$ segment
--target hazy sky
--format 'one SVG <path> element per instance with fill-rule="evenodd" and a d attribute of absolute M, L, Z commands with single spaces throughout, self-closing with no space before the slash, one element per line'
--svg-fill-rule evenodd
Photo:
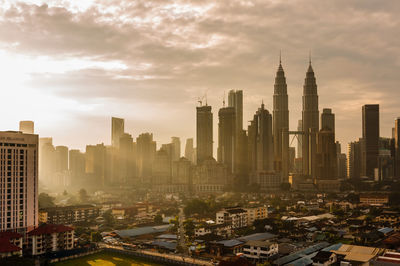
<path fill-rule="evenodd" d="M 231 89 L 242 89 L 244 93 L 244 126 L 264 99 L 267 108 L 271 111 L 274 79 L 278 64 L 279 50 L 282 49 L 283 63 L 288 85 L 291 130 L 295 130 L 301 114 L 302 88 L 308 64 L 308 53 L 312 51 L 313 65 L 317 79 L 320 108 L 332 108 L 336 116 L 336 137 L 344 144 L 361 136 L 361 105 L 371 103 L 380 103 L 381 135 L 390 136 L 395 117 L 400 116 L 400 15 L 400 0 L 334 0 L 238 1 L 234 0 L 202 1 L 131 0 L 123 1 L 4 1 L 0 2 L 0 79 L 2 95 L 0 130 L 17 130 L 19 120 L 35 120 L 35 131 L 43 137 L 52 136 L 56 145 L 67 145 L 73 148 L 84 148 L 85 144 L 110 143 L 110 131 L 111 116 L 125 117 L 126 131 L 135 137 L 142 132 L 153 132 L 156 140 L 162 143 L 168 142 L 171 136 L 195 137 L 195 109 L 197 98 L 207 92 L 209 105 L 213 107 L 215 128 L 217 128 L 217 111 L 222 106 L 223 94 Z"/>

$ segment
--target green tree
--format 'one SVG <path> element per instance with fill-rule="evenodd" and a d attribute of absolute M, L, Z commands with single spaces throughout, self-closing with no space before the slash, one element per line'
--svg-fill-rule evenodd
<path fill-rule="evenodd" d="M 188 219 L 183 222 L 183 226 L 184 226 L 185 233 L 189 238 L 193 238 L 195 235 L 195 226 L 192 219 Z"/>
<path fill-rule="evenodd" d="M 100 232 L 91 232 L 91 241 L 94 242 L 100 242 L 102 240 L 102 236 L 101 236 Z"/>
<path fill-rule="evenodd" d="M 112 214 L 111 210 L 107 210 L 107 211 L 103 213 L 104 223 L 107 226 L 113 226 L 115 221 L 114 222 L 114 218 Z"/>
<path fill-rule="evenodd" d="M 157 214 L 154 218 L 154 223 L 157 224 L 162 224 L 163 223 L 163 219 L 161 215 L 159 214 Z"/>
<path fill-rule="evenodd" d="M 46 193 L 40 193 L 38 199 L 39 204 L 39 208 L 43 208 L 54 207 L 55 205 L 54 201 L 55 199 L 56 198 L 52 197 Z"/>

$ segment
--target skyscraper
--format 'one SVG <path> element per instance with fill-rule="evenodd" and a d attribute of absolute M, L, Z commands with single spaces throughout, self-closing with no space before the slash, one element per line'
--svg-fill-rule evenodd
<path fill-rule="evenodd" d="M 85 162 L 85 172 L 89 177 L 91 179 L 91 183 L 101 186 L 105 186 L 104 185 L 106 181 L 105 179 L 106 173 L 106 148 L 104 144 L 90 145 L 86 145 Z"/>
<path fill-rule="evenodd" d="M 111 140 L 111 145 L 114 147 L 118 148 L 119 146 L 119 142 L 120 138 L 124 133 L 124 119 L 120 118 L 112 117 L 112 121 Z"/>
<path fill-rule="evenodd" d="M 247 183 L 246 179 L 247 169 L 247 137 L 246 132 L 243 128 L 243 90 L 230 90 L 228 96 L 228 106 L 235 108 L 235 116 L 236 130 L 235 135 L 236 139 L 235 148 L 235 167 L 236 181 L 240 183 L 238 185 Z"/>
<path fill-rule="evenodd" d="M 361 174 L 361 143 L 360 141 L 356 141 L 348 144 L 347 163 L 347 177 L 350 179 L 359 179 Z"/>
<path fill-rule="evenodd" d="M 171 140 L 172 147 L 173 149 L 171 157 L 172 162 L 173 161 L 178 161 L 180 159 L 181 155 L 181 145 L 180 138 L 178 137 L 172 137 Z"/>
<path fill-rule="evenodd" d="M 235 111 L 236 135 L 243 130 L 243 91 L 241 90 L 230 90 L 228 96 L 228 106 L 230 107 L 234 107 Z"/>
<path fill-rule="evenodd" d="M 394 139 L 395 161 L 395 176 L 398 180 L 400 177 L 400 118 L 397 118 L 395 121 L 394 135 Z"/>
<path fill-rule="evenodd" d="M 198 166 L 205 160 L 213 157 L 213 115 L 211 111 L 211 106 L 206 105 L 202 106 L 196 107 L 197 114 L 196 115 L 196 139 L 197 161 Z"/>
<path fill-rule="evenodd" d="M 0 196 L 1 194 L 0 207 L 1 212 L 0 221 L 0 231 L 15 230 L 24 233 L 38 226 L 38 136 L 31 134 L 25 134 L 18 132 L 6 131 L 8 132 L 0 132 L 0 158 L 2 169 L 0 172 Z"/>
<path fill-rule="evenodd" d="M 230 172 L 233 173 L 235 172 L 235 158 L 236 136 L 236 120 L 235 111 L 234 107 L 222 107 L 218 113 L 219 117 L 218 132 L 218 157 L 217 155 L 218 162 L 225 164 Z"/>
<path fill-rule="evenodd" d="M 68 169 L 68 155 L 69 151 L 68 147 L 64 146 L 57 146 L 55 147 L 56 165 L 56 172 L 66 172 Z"/>
<path fill-rule="evenodd" d="M 316 134 L 319 129 L 319 114 L 318 101 L 317 86 L 315 77 L 313 69 L 310 61 L 309 66 L 306 75 L 305 82 L 303 88 L 303 97 L 302 126 L 304 132 L 302 150 L 303 174 L 309 175 L 313 178 L 315 178 L 315 164 L 316 142 Z"/>
<path fill-rule="evenodd" d="M 274 169 L 282 174 L 282 178 L 287 179 L 289 159 L 288 157 L 289 151 L 288 142 L 289 144 L 289 138 L 287 134 L 283 135 L 284 130 L 289 130 L 289 119 L 288 100 L 287 87 L 285 75 L 282 65 L 280 60 L 278 69 L 276 75 L 275 80 L 273 100 L 273 132 L 274 154 Z M 283 137 L 288 139 L 284 140 L 283 141 Z"/>
<path fill-rule="evenodd" d="M 189 138 L 186 140 L 185 151 L 185 158 L 186 158 L 193 163 L 195 163 L 194 158 L 194 151 L 193 142 L 193 138 Z"/>
<path fill-rule="evenodd" d="M 125 133 L 120 137 L 119 144 L 119 182 L 123 184 L 130 183 L 132 183 L 133 178 L 135 177 L 136 169 L 136 163 L 134 151 L 134 144 L 132 136 L 129 134 Z"/>
<path fill-rule="evenodd" d="M 19 124 L 19 131 L 23 132 L 21 133 L 30 134 L 34 134 L 34 122 L 32 121 L 20 121 Z"/>
<path fill-rule="evenodd" d="M 249 146 L 248 150 L 249 158 L 249 165 L 251 174 L 253 177 L 253 183 L 254 181 L 254 177 L 260 172 L 271 172 L 274 170 L 273 165 L 273 147 L 272 124 L 272 117 L 270 113 L 265 108 L 263 103 L 255 114 L 248 128 L 248 140 Z"/>
<path fill-rule="evenodd" d="M 361 174 L 370 178 L 374 178 L 375 169 L 378 165 L 379 145 L 379 104 L 369 104 L 362 107 L 362 131 L 363 145 L 362 149 L 363 153 L 362 155 L 363 161 L 362 166 L 362 170 Z"/>
<path fill-rule="evenodd" d="M 331 130 L 334 134 L 335 132 L 335 116 L 333 112 L 332 114 L 332 109 L 326 108 L 324 108 L 322 113 L 321 116 L 321 129 L 326 129 Z"/>
<path fill-rule="evenodd" d="M 138 176 L 142 182 L 146 183 L 150 183 L 152 174 L 152 168 L 156 152 L 156 143 L 153 139 L 153 133 L 142 133 L 137 137 L 136 142 L 137 151 L 136 152 L 136 156 Z"/>
<path fill-rule="evenodd" d="M 316 169 L 315 175 L 317 184 L 319 189 L 327 191 L 332 190 L 339 190 L 339 185 L 337 167 L 337 156 L 335 138 L 333 131 L 327 128 L 326 129 L 322 129 L 317 133 L 316 142 L 315 171 Z"/>

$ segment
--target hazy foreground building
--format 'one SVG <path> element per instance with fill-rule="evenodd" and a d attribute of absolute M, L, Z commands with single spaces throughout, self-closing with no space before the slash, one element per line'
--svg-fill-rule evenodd
<path fill-rule="evenodd" d="M 150 183 L 152 174 L 153 164 L 155 158 L 156 152 L 156 143 L 153 139 L 153 133 L 142 133 L 137 137 L 136 142 L 137 151 L 136 158 L 136 164 L 137 168 L 138 176 L 141 181 L 145 183 Z"/>
<path fill-rule="evenodd" d="M 19 124 L 19 131 L 23 132 L 21 133 L 30 134 L 34 134 L 34 122 L 32 121 L 20 121 Z"/>
<path fill-rule="evenodd" d="M 189 138 L 186 140 L 185 151 L 185 155 L 184 157 L 191 161 L 193 163 L 195 163 L 195 156 L 194 152 L 195 152 L 193 145 L 193 138 Z"/>
<path fill-rule="evenodd" d="M 196 139 L 197 161 L 197 165 L 201 164 L 205 160 L 213 157 L 213 115 L 211 111 L 211 106 L 206 105 L 204 106 L 200 106 L 196 108 L 197 113 L 196 114 Z"/>
<path fill-rule="evenodd" d="M 31 134 L 25 134 L 18 132 L 6 131 L 8 132 L 0 132 L 0 151 L 1 155 L 0 159 L 2 167 L 0 173 L 1 182 L 0 193 L 1 197 L 0 204 L 0 231 L 11 230 L 15 230 L 23 233 L 34 228 L 38 225 L 38 136 Z"/>

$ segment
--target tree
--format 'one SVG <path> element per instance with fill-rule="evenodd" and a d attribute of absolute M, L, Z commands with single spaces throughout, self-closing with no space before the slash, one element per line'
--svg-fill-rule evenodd
<path fill-rule="evenodd" d="M 157 214 L 154 218 L 154 223 L 157 224 L 162 224 L 163 223 L 163 219 L 161 215 L 159 214 Z"/>
<path fill-rule="evenodd" d="M 83 203 L 87 202 L 89 197 L 88 196 L 87 191 L 83 188 L 79 190 L 79 200 Z"/>
<path fill-rule="evenodd" d="M 171 229 L 172 234 L 173 233 L 177 233 L 179 228 L 179 218 L 177 215 L 175 218 L 170 220 L 169 223 L 174 225 L 173 226 Z"/>
<path fill-rule="evenodd" d="M 195 226 L 192 219 L 187 219 L 189 220 L 184 221 L 183 226 L 184 224 L 185 234 L 190 238 L 191 238 L 195 236 Z"/>
<path fill-rule="evenodd" d="M 55 199 L 56 198 L 52 197 L 46 193 L 40 193 L 38 199 L 39 204 L 39 208 L 43 208 L 54 207 L 55 205 L 54 201 Z"/>
<path fill-rule="evenodd" d="M 291 185 L 290 183 L 286 182 L 280 184 L 280 189 L 283 191 L 290 191 Z"/>
<path fill-rule="evenodd" d="M 91 232 L 91 241 L 94 242 L 100 242 L 102 239 L 102 237 L 100 233 L 98 232 Z"/>
<path fill-rule="evenodd" d="M 114 222 L 114 218 L 112 214 L 111 210 L 108 210 L 103 213 L 104 223 L 107 226 L 113 226 Z"/>

